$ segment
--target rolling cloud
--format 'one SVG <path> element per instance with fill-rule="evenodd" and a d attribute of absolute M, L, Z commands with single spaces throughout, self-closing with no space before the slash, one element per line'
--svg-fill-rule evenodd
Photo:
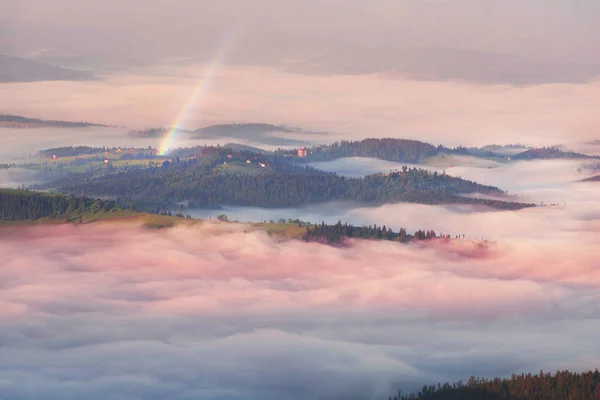
<path fill-rule="evenodd" d="M 0 340 L 1 395 L 23 398 L 129 398 L 279 399 L 385 398 L 399 388 L 410 390 L 437 380 L 465 379 L 472 374 L 488 376 L 568 367 L 595 368 L 600 360 L 590 356 L 600 352 L 594 332 L 600 329 L 599 297 L 600 275 L 596 258 L 589 250 L 600 245 L 598 215 L 577 226 L 544 223 L 545 219 L 577 220 L 573 212 L 540 209 L 537 216 L 519 212 L 479 214 L 477 223 L 499 228 L 498 217 L 515 230 L 511 235 L 508 226 L 503 239 L 486 245 L 466 241 L 405 245 L 393 243 L 356 241 L 350 248 L 340 249 L 297 241 L 279 242 L 262 233 L 245 233 L 243 225 L 205 223 L 199 226 L 156 231 L 122 223 L 1 229 L 0 248 Z M 446 220 L 467 229 L 474 219 Z"/>
<path fill-rule="evenodd" d="M 265 122 L 298 126 L 309 130 L 333 132 L 330 136 L 306 140 L 325 141 L 371 137 L 393 137 L 419 139 L 447 145 L 478 145 L 522 142 L 533 145 L 553 145 L 559 143 L 583 142 L 596 139 L 599 121 L 596 111 L 600 105 L 598 81 L 580 85 L 566 84 L 552 84 L 521 88 L 504 85 L 473 85 L 457 82 L 419 82 L 407 80 L 387 80 L 376 75 L 354 76 L 308 76 L 285 73 L 272 68 L 247 68 L 223 67 L 215 77 L 204 101 L 192 108 L 183 124 L 184 128 L 196 128 L 216 123 L 247 122 Z M 158 71 L 141 71 L 136 75 L 111 74 L 103 82 L 64 82 L 24 83 L 4 85 L 0 106 L 5 112 L 49 119 L 82 120 L 133 127 L 169 126 L 179 114 L 202 75 L 202 65 L 184 68 L 164 68 Z M 1 130 L 0 140 L 10 143 L 20 132 Z M 103 136 L 101 131 L 97 131 L 98 138 Z"/>

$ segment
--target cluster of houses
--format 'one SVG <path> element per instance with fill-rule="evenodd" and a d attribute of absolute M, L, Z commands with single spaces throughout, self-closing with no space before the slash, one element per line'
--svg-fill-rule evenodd
<path fill-rule="evenodd" d="M 246 164 L 252 164 L 254 159 L 255 162 L 257 159 L 257 157 L 253 157 L 252 159 L 246 159 Z M 265 162 L 259 161 L 257 162 L 260 167 L 264 168 L 268 165 Z M 235 157 L 234 156 L 233 154 L 229 154 L 228 156 L 227 154 L 227 159 L 231 160 Z M 223 165 L 227 165 L 227 161 L 225 161 L 224 160 Z"/>

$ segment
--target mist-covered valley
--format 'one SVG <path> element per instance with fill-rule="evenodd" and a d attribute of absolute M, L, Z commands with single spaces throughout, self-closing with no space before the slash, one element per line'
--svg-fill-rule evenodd
<path fill-rule="evenodd" d="M 593 1 L 331 1 L 149 0 L 78 2 L 71 0 L 0 0 L 0 283 L 0 399 L 381 400 L 595 400 L 600 398 L 600 266 L 597 255 L 600 244 L 600 63 L 598 56 L 600 7 Z"/>
<path fill-rule="evenodd" d="M 2 345 L 0 361 L 6 376 L 1 391 L 17 398 L 108 398 L 126 393 L 133 398 L 278 399 L 332 398 L 383 399 L 400 389 L 408 392 L 439 381 L 466 379 L 474 369 L 482 376 L 507 376 L 516 370 L 594 369 L 598 362 L 594 355 L 600 352 L 594 332 L 600 328 L 597 293 L 599 281 L 596 257 L 589 249 L 597 247 L 600 227 L 597 184 L 570 187 L 571 207 L 476 213 L 422 205 L 395 205 L 348 211 L 347 217 L 384 223 L 420 226 L 494 237 L 487 245 L 470 239 L 412 244 L 357 240 L 344 249 L 313 243 L 274 240 L 262 232 L 247 233 L 245 226 L 211 221 L 199 226 L 152 230 L 127 222 L 49 226 L 2 228 L 0 244 L 1 277 L 5 288 L 0 292 Z"/>
<path fill-rule="evenodd" d="M 5 287 L 0 293 L 1 366 L 6 373 L 0 392 L 18 398 L 102 398 L 123 396 L 127 398 L 254 399 L 332 399 L 336 398 L 383 399 L 400 389 L 407 392 L 441 381 L 464 380 L 475 371 L 482 376 L 508 376 L 514 371 L 593 369 L 599 361 L 593 354 L 600 353 L 594 333 L 600 327 L 598 266 L 590 249 L 597 247 L 600 228 L 599 184 L 579 182 L 589 171 L 581 168 L 594 159 L 511 161 L 449 155 L 416 165 L 361 157 L 344 157 L 307 165 L 349 177 L 360 177 L 407 168 L 458 176 L 503 188 L 514 200 L 535 202 L 537 207 L 502 211 L 471 204 L 417 204 L 404 202 L 369 206 L 347 201 L 307 204 L 300 207 L 255 207 L 185 208 L 185 213 L 205 223 L 155 230 L 125 219 L 95 223 L 0 227 L 0 279 Z M 450 235 L 453 240 L 401 243 L 353 238 L 342 248 L 295 240 L 280 240 L 245 225 L 218 221 L 225 214 L 229 221 L 278 223 L 280 219 L 318 223 L 386 226 L 390 229 L 429 230 Z M 124 144 L 137 146 L 149 140 L 128 137 L 126 132 L 108 129 L 86 136 L 86 130 L 65 131 L 52 144 Z M 1 171 L 13 187 L 55 178 L 51 172 L 15 167 Z M 33 152 L 37 142 L 23 140 L 21 153 Z"/>

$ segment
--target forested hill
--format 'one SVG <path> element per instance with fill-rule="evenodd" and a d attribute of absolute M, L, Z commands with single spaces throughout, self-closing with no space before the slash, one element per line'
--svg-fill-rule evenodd
<path fill-rule="evenodd" d="M 538 148 L 532 149 L 519 153 L 512 157 L 515 160 L 523 160 L 546 159 L 559 159 L 564 158 L 575 159 L 579 158 L 583 159 L 587 159 L 598 158 L 598 156 L 590 156 L 583 154 L 569 151 L 567 152 L 561 150 L 555 147 L 546 147 L 542 148 Z"/>
<path fill-rule="evenodd" d="M 69 146 L 65 147 L 52 148 L 48 149 L 38 151 L 38 156 L 43 157 L 50 157 L 54 156 L 61 157 L 69 157 L 82 155 L 86 155 L 97 154 L 102 153 L 107 150 L 106 148 L 85 146 Z"/>
<path fill-rule="evenodd" d="M 232 155 L 230 149 L 216 148 L 205 148 L 202 155 L 185 160 L 175 159 L 172 163 L 166 162 L 160 167 L 132 170 L 98 176 L 75 176 L 55 182 L 52 187 L 56 192 L 77 193 L 83 190 L 96 196 L 113 196 L 151 202 L 181 202 L 188 201 L 201 206 L 224 205 L 271 207 L 299 206 L 304 204 L 337 200 L 350 200 L 365 204 L 378 204 L 400 202 L 410 202 L 428 204 L 481 204 L 500 209 L 517 209 L 533 205 L 508 202 L 467 198 L 459 195 L 470 193 L 502 195 L 502 191 L 495 187 L 482 185 L 474 182 L 414 168 L 395 173 L 371 175 L 364 178 L 349 178 L 309 168 L 301 168 L 283 162 L 275 156 L 256 154 Z M 264 168 L 253 169 L 251 173 L 239 173 L 242 167 L 260 164 L 269 164 Z M 246 156 L 252 158 L 238 164 L 233 164 L 236 158 L 246 160 Z M 237 169 L 227 172 L 230 165 Z"/>
<path fill-rule="evenodd" d="M 343 141 L 324 146 L 319 146 L 312 148 L 306 158 L 307 161 L 316 161 L 329 160 L 344 157 L 365 157 L 376 158 L 389 161 L 412 163 L 417 163 L 429 157 L 437 155 L 443 148 L 441 147 L 436 147 L 431 144 L 415 140 L 386 138 L 382 139 L 371 138 L 358 141 Z"/>
<path fill-rule="evenodd" d="M 510 378 L 489 380 L 472 378 L 465 384 L 461 382 L 453 384 L 448 384 L 433 386 L 426 386 L 417 394 L 392 396 L 389 400 L 600 400 L 600 373 L 597 369 L 593 372 L 577 373 L 572 373 L 568 371 L 559 371 L 554 374 L 545 374 L 541 370 L 539 375 L 526 374 L 514 375 Z"/>
<path fill-rule="evenodd" d="M 195 130 L 194 133 L 209 137 L 218 137 L 231 135 L 235 137 L 239 136 L 260 134 L 268 132 L 294 132 L 294 130 L 285 126 L 275 125 L 264 123 L 242 123 L 240 124 L 226 124 L 212 125 Z"/>
<path fill-rule="evenodd" d="M 88 198 L 43 193 L 31 191 L 7 189 L 0 189 L 0 221 L 13 221 L 36 220 L 44 218 L 53 219 L 67 219 L 71 220 L 81 218 L 95 214 L 104 212 L 116 213 L 122 211 L 114 201 L 96 200 Z"/>

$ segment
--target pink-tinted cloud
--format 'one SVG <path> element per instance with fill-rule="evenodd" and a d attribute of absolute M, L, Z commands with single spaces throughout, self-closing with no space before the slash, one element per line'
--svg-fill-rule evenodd
<path fill-rule="evenodd" d="M 337 134 L 327 140 L 386 136 L 423 139 L 446 144 L 478 144 L 520 142 L 531 144 L 549 144 L 579 142 L 595 138 L 599 122 L 596 111 L 600 104 L 598 81 L 583 85 L 553 84 L 522 88 L 499 85 L 475 85 L 453 82 L 422 82 L 406 80 L 387 80 L 374 75 L 354 76 L 311 76 L 283 73 L 275 69 L 252 67 L 242 69 L 223 67 L 215 77 L 210 90 L 190 111 L 184 122 L 185 127 L 195 128 L 213 123 L 246 122 L 267 122 L 289 124 L 317 130 L 327 130 Z M 53 119 L 85 120 L 141 127 L 171 124 L 178 118 L 194 88 L 203 77 L 203 66 L 165 69 L 146 75 L 113 75 L 100 82 L 48 82 L 4 85 L 0 107 L 7 112 Z"/>
<path fill-rule="evenodd" d="M 56 398 L 70 390 L 77 395 L 102 398 L 126 390 L 146 398 L 151 391 L 155 397 L 249 398 L 333 398 L 348 394 L 387 396 L 398 387 L 411 388 L 431 380 L 464 378 L 463 374 L 505 374 L 514 370 L 537 369 L 562 362 L 579 362 L 579 368 L 591 367 L 588 356 L 598 342 L 586 333 L 600 325 L 597 293 L 600 288 L 600 269 L 592 250 L 600 245 L 598 229 L 544 240 L 516 235 L 488 245 L 466 241 L 411 244 L 357 241 L 343 249 L 296 241 L 279 242 L 260 232 L 245 233 L 244 225 L 207 223 L 158 231 L 131 225 L 106 223 L 80 226 L 40 226 L 29 228 L 3 228 L 0 244 L 0 305 L 1 366 L 7 373 L 0 392 L 24 395 L 22 381 L 31 382 L 30 398 L 45 392 Z"/>

